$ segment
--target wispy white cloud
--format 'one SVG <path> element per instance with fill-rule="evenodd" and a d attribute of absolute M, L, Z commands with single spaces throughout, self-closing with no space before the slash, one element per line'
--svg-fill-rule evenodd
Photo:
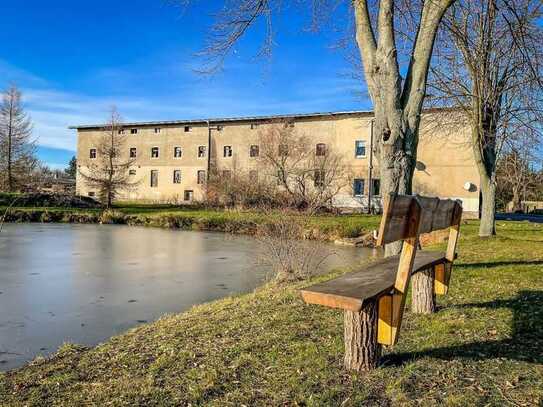
<path fill-rule="evenodd" d="M 149 85 L 138 94 L 143 76 L 121 68 L 97 73 L 97 80 L 115 77 L 133 85 L 122 87 L 131 91 L 117 94 L 112 87 L 111 93 L 98 96 L 63 90 L 41 78 L 0 61 L 0 72 L 6 80 L 15 81 L 21 86 L 25 105 L 33 120 L 35 135 L 42 146 L 72 150 L 76 149 L 76 132 L 67 128 L 71 125 L 103 123 L 110 108 L 115 105 L 126 121 L 139 121 L 201 118 L 246 115 L 257 115 L 342 110 L 353 108 L 366 108 L 365 104 L 356 102 L 359 98 L 355 93 L 362 91 L 360 83 L 352 79 L 338 76 L 330 76 L 298 78 L 284 85 L 284 90 L 271 89 L 270 85 L 257 85 L 256 81 L 218 78 L 204 79 L 186 74 L 172 86 L 172 91 L 149 92 Z M 178 66 L 160 68 L 165 71 L 178 70 Z"/>

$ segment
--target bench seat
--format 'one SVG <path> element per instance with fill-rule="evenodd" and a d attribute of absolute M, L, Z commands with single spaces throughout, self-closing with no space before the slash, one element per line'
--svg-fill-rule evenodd
<path fill-rule="evenodd" d="M 375 297 L 381 294 L 391 291 L 395 283 L 400 255 L 395 255 L 364 266 L 362 270 L 347 273 L 337 278 L 305 288 L 301 292 L 303 298 L 306 303 L 315 304 L 357 312 L 361 311 L 364 300 Z M 416 254 L 412 271 L 412 274 L 438 264 L 448 263 L 445 252 L 433 251 L 419 251 Z"/>

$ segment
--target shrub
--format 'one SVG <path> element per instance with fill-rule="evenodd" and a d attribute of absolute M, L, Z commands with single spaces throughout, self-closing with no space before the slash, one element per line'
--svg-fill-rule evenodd
<path fill-rule="evenodd" d="M 122 212 L 110 209 L 103 211 L 100 216 L 99 221 L 101 224 L 124 224 L 126 223 L 125 216 Z"/>

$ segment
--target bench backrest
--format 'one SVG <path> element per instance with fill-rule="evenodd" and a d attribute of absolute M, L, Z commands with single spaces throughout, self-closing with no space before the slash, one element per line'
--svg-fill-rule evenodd
<path fill-rule="evenodd" d="M 378 237 L 377 245 L 380 246 L 400 240 L 405 240 L 411 238 L 417 238 L 420 234 L 449 228 L 460 223 L 462 208 L 460 201 L 419 196 L 403 195 L 398 195 L 392 194 L 389 198 L 385 200 L 383 214 L 381 221 Z"/>
<path fill-rule="evenodd" d="M 462 210 L 461 202 L 448 199 L 431 198 L 419 196 L 401 195 L 392 194 L 385 200 L 383 215 L 381 221 L 377 244 L 380 246 L 400 240 L 404 241 L 400 255 L 394 288 L 392 293 L 380 297 L 379 304 L 378 334 L 380 343 L 392 345 L 396 343 L 401 325 L 408 287 L 415 257 L 420 234 L 450 228 L 448 247 L 445 257 L 451 265 L 454 259 Z"/>

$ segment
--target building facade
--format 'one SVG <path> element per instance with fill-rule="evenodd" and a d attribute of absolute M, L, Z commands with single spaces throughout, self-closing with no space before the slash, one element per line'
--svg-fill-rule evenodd
<path fill-rule="evenodd" d="M 286 121 L 315 144 L 315 151 L 323 147 L 341 155 L 351 177 L 348 183 L 335 198 L 334 204 L 339 207 L 358 209 L 366 209 L 370 192 L 376 202 L 380 201 L 379 163 L 376 157 L 371 157 L 372 125 L 373 113 L 362 111 L 345 112 L 178 121 L 123 123 L 123 130 L 126 140 L 126 155 L 134 160 L 129 175 L 139 182 L 136 188 L 126 192 L 122 199 L 155 202 L 187 203 L 204 199 L 206 178 L 212 163 L 219 171 L 230 170 L 258 171 L 259 133 L 280 120 Z M 435 127 L 428 131 L 426 124 L 433 123 L 440 111 L 423 113 L 417 160 L 413 183 L 414 192 L 429 196 L 460 199 L 466 212 L 477 213 L 479 206 L 479 178 L 469 141 L 469 129 L 459 129 L 453 133 L 442 131 Z M 88 187 L 80 175 L 96 158 L 98 142 L 105 134 L 105 125 L 72 126 L 78 132 L 77 155 L 78 165 L 77 194 L 95 196 L 97 192 Z M 369 177 L 371 160 L 373 165 L 371 181 Z"/>

